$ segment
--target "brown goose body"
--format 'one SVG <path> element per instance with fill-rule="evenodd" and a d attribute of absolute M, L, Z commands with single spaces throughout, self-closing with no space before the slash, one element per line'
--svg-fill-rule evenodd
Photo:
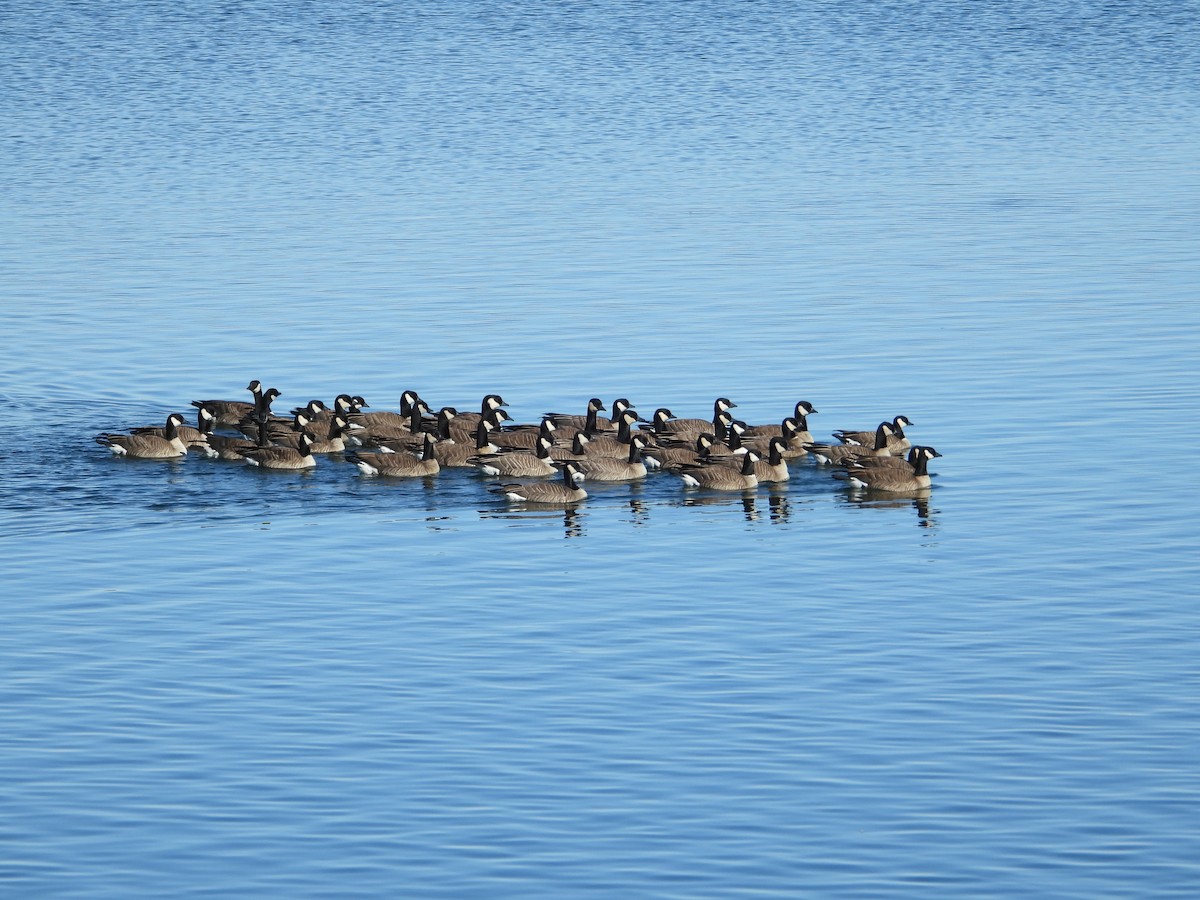
<path fill-rule="evenodd" d="M 585 454 L 583 459 L 575 463 L 576 468 L 584 474 L 587 480 L 612 482 L 636 480 L 647 476 L 647 467 L 642 457 L 642 452 L 647 444 L 646 438 L 635 435 L 630 441 L 628 453 L 625 459 L 609 457 L 591 457 Z"/>
<path fill-rule="evenodd" d="M 631 402 L 625 398 L 619 398 L 613 401 L 611 419 L 597 414 L 608 410 L 598 398 L 593 398 L 589 401 L 586 415 L 577 415 L 550 413 L 545 415 L 557 426 L 560 439 L 569 439 L 577 432 L 582 431 L 589 437 L 599 434 L 615 432 L 618 428 L 620 418 L 625 411 L 633 408 Z"/>
<path fill-rule="evenodd" d="M 250 382 L 246 389 L 252 393 L 253 402 L 220 399 L 192 401 L 191 405 L 198 408 L 204 406 L 215 416 L 215 425 L 226 426 L 235 426 L 244 418 L 258 413 L 265 418 L 269 413 L 271 403 L 280 396 L 280 392 L 273 388 L 263 391 L 260 381 L 255 380 Z"/>
<path fill-rule="evenodd" d="M 357 466 L 362 474 L 369 476 L 400 477 L 416 477 L 436 475 L 442 468 L 437 455 L 437 445 L 432 435 L 426 434 L 423 439 L 423 451 L 420 458 L 407 453 L 347 453 L 345 458 Z"/>
<path fill-rule="evenodd" d="M 537 449 L 533 452 L 525 451 L 514 451 L 477 455 L 470 461 L 486 475 L 502 475 L 522 477 L 542 477 L 557 474 L 559 471 L 550 455 L 552 444 L 548 439 L 539 437 Z"/>
<path fill-rule="evenodd" d="M 316 460 L 310 449 L 313 442 L 311 435 L 305 433 L 301 435 L 298 448 L 277 446 L 255 447 L 242 451 L 247 464 L 255 467 L 279 470 L 299 470 L 311 468 L 316 465 Z"/>
<path fill-rule="evenodd" d="M 636 411 L 627 408 L 618 419 L 618 429 L 615 435 L 601 434 L 591 439 L 587 445 L 587 456 L 593 459 L 603 457 L 609 457 L 621 459 L 627 456 L 629 452 L 629 446 L 634 434 L 631 427 L 639 420 Z M 649 442 L 649 436 L 643 436 Z"/>
<path fill-rule="evenodd" d="M 659 468 L 666 470 L 676 469 L 683 465 L 701 462 L 709 453 L 716 440 L 714 435 L 710 433 L 704 433 L 697 436 L 696 440 L 692 446 L 661 446 L 648 448 L 643 455 L 656 461 Z"/>
<path fill-rule="evenodd" d="M 197 449 L 206 450 L 208 446 L 208 438 L 212 431 L 215 424 L 215 417 L 208 408 L 202 405 L 197 410 L 197 425 L 194 427 L 183 424 L 178 425 L 176 431 L 178 438 L 190 449 Z M 162 437 L 166 436 L 167 426 L 142 426 L 131 430 L 131 434 L 138 435 L 154 435 Z"/>
<path fill-rule="evenodd" d="M 821 464 L 839 464 L 848 459 L 863 456 L 887 456 L 892 455 L 887 443 L 892 427 L 890 422 L 883 422 L 877 427 L 872 446 L 848 444 L 806 443 L 803 447 Z"/>
<path fill-rule="evenodd" d="M 714 403 L 713 419 L 709 420 L 694 418 L 677 418 L 670 415 L 670 411 L 660 407 L 659 412 L 666 412 L 669 418 L 663 421 L 655 423 L 655 430 L 661 436 L 672 436 L 679 437 L 687 435 L 686 439 L 693 440 L 698 433 L 711 432 L 716 433 L 719 439 L 723 439 L 718 421 L 722 414 L 738 405 L 726 398 L 718 398 Z"/>
<path fill-rule="evenodd" d="M 931 479 L 927 469 L 929 459 L 942 455 L 932 448 L 924 447 L 915 447 L 910 454 L 910 460 L 896 460 L 903 465 L 874 465 L 868 464 L 879 458 L 870 458 L 865 465 L 852 463 L 846 467 L 844 477 L 851 485 L 869 490 L 893 493 L 906 493 L 923 491 L 931 487 Z"/>
<path fill-rule="evenodd" d="M 783 435 L 784 427 L 782 423 L 792 419 L 797 421 L 800 431 L 807 431 L 807 417 L 818 412 L 808 401 L 797 401 L 794 407 L 793 413 L 779 424 L 748 425 L 745 436 L 748 439 L 754 439 L 763 438 L 768 440 L 772 437 Z M 813 437 L 809 436 L 802 438 L 806 441 L 811 441 Z"/>
<path fill-rule="evenodd" d="M 891 429 L 888 440 L 888 447 L 892 452 L 907 450 L 911 445 L 904 432 L 904 427 L 911 427 L 913 423 L 905 416 L 897 415 L 890 422 Z M 859 431 L 840 430 L 832 432 L 835 438 L 844 443 L 870 447 L 874 442 L 876 430 L 868 431 Z"/>
<path fill-rule="evenodd" d="M 94 440 L 107 448 L 116 456 L 146 459 L 165 459 L 186 456 L 187 447 L 179 435 L 178 428 L 185 423 L 183 417 L 175 413 L 168 416 L 162 434 L 104 433 L 95 436 Z"/>
<path fill-rule="evenodd" d="M 579 502 L 587 497 L 587 493 L 577 485 L 585 478 L 572 461 L 562 466 L 562 479 L 553 481 L 538 481 L 520 484 L 504 484 L 494 486 L 491 490 L 502 494 L 512 501 L 519 502 L 565 506 Z"/>
<path fill-rule="evenodd" d="M 754 465 L 754 473 L 759 483 L 775 483 L 787 481 L 791 478 L 783 452 L 786 448 L 786 441 L 781 437 L 774 437 L 769 442 L 767 456 L 758 460 Z M 712 462 L 729 467 L 739 469 L 743 466 L 741 454 L 729 455 L 707 458 Z"/>
<path fill-rule="evenodd" d="M 754 471 L 754 464 L 760 459 L 756 453 L 752 451 L 742 454 L 742 463 L 739 469 L 717 463 L 701 463 L 685 465 L 678 470 L 678 474 L 687 487 L 700 487 L 725 491 L 742 491 L 754 488 L 759 483 Z"/>

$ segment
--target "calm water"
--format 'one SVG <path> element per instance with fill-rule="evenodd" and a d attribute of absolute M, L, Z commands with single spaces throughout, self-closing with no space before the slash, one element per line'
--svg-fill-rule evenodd
<path fill-rule="evenodd" d="M 1196 3 L 349 3 L 12 3 L 2 12 L 0 285 L 0 537 L 0 892 L 6 897 L 1194 897 L 1200 890 L 1200 811 L 1195 413 L 1199 407 L 1200 10 Z M 259 472 L 198 458 L 166 463 L 111 460 L 91 435 L 154 422 L 202 397 L 241 398 L 251 377 L 283 390 L 279 409 L 349 390 L 393 410 L 404 388 L 463 408 L 498 390 L 521 422 L 617 396 L 699 417 L 723 394 L 749 422 L 776 421 L 807 398 L 816 435 L 905 413 L 941 453 L 929 502 L 860 500 L 803 460 L 786 486 L 734 498 L 685 491 L 672 479 L 601 486 L 574 512 L 510 509 L 467 471 L 413 483 L 374 483 L 334 457 L 307 475 Z"/>

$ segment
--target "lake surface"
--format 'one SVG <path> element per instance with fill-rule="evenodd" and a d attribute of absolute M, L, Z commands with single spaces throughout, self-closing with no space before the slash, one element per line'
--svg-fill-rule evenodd
<path fill-rule="evenodd" d="M 1200 137 L 1197 3 L 356 3 L 17 3 L 3 12 L 0 441 L 0 893 L 9 898 L 254 897 L 1195 897 L 1200 890 L 1199 635 L 1194 418 L 1200 406 Z M 113 460 L 92 435 L 165 420 L 203 397 L 242 399 L 252 377 L 283 391 L 277 410 L 347 391 L 394 410 L 404 389 L 467 410 L 495 390 L 523 423 L 603 397 L 703 417 L 726 395 L 747 422 L 776 422 L 805 398 L 817 437 L 907 414 L 913 440 L 939 448 L 929 499 L 861 497 L 802 459 L 786 485 L 730 496 L 686 490 L 665 474 L 636 485 L 597 485 L 574 511 L 513 507 L 464 470 L 417 482 L 375 482 L 334 456 L 307 474 L 261 472 L 198 457 L 166 462 Z"/>

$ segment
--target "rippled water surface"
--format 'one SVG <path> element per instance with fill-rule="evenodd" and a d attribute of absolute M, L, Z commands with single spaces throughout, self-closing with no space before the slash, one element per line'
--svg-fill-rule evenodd
<path fill-rule="evenodd" d="M 1196 3 L 767 3 L 15 3 L 1 18 L 0 264 L 0 537 L 0 892 L 6 897 L 1191 897 L 1200 890 L 1196 476 L 1192 418 L 1200 404 L 1198 13 Z M 731 496 L 688 490 L 664 473 L 636 485 L 600 485 L 573 511 L 513 507 L 468 470 L 403 483 L 368 480 L 336 455 L 306 474 L 263 472 L 196 456 L 173 462 L 112 460 L 92 435 L 156 422 L 204 397 L 242 398 L 252 377 L 281 389 L 280 409 L 347 391 L 394 410 L 404 389 L 466 410 L 496 390 L 519 422 L 617 397 L 698 417 L 727 395 L 747 422 L 778 422 L 800 398 L 815 404 L 814 435 L 907 414 L 912 438 L 942 452 L 928 498 L 857 495 L 804 459 L 787 484 Z"/>

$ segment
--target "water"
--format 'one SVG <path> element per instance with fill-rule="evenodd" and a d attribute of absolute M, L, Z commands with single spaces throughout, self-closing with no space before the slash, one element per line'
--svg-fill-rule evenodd
<path fill-rule="evenodd" d="M 0 612 L 0 888 L 11 897 L 255 896 L 722 897 L 1193 897 L 1198 889 L 1197 634 L 1192 420 L 1197 406 L 1197 52 L 1195 3 L 965 4 L 263 4 L 8 5 L 3 20 L 3 199 L 0 515 L 6 600 Z M 307 475 L 256 472 L 196 457 L 173 463 L 110 460 L 91 435 L 153 422 L 201 397 L 238 397 L 251 377 L 283 390 L 280 409 L 347 390 L 393 410 L 403 389 L 465 408 L 498 390 L 521 421 L 619 396 L 697 416 L 728 395 L 749 422 L 775 421 L 807 398 L 816 435 L 904 413 L 942 454 L 928 501 L 860 499 L 804 461 L 786 486 L 732 498 L 685 491 L 663 475 L 639 485 L 597 486 L 574 512 L 513 509 L 465 471 L 411 484 L 368 481 L 334 458 Z"/>

